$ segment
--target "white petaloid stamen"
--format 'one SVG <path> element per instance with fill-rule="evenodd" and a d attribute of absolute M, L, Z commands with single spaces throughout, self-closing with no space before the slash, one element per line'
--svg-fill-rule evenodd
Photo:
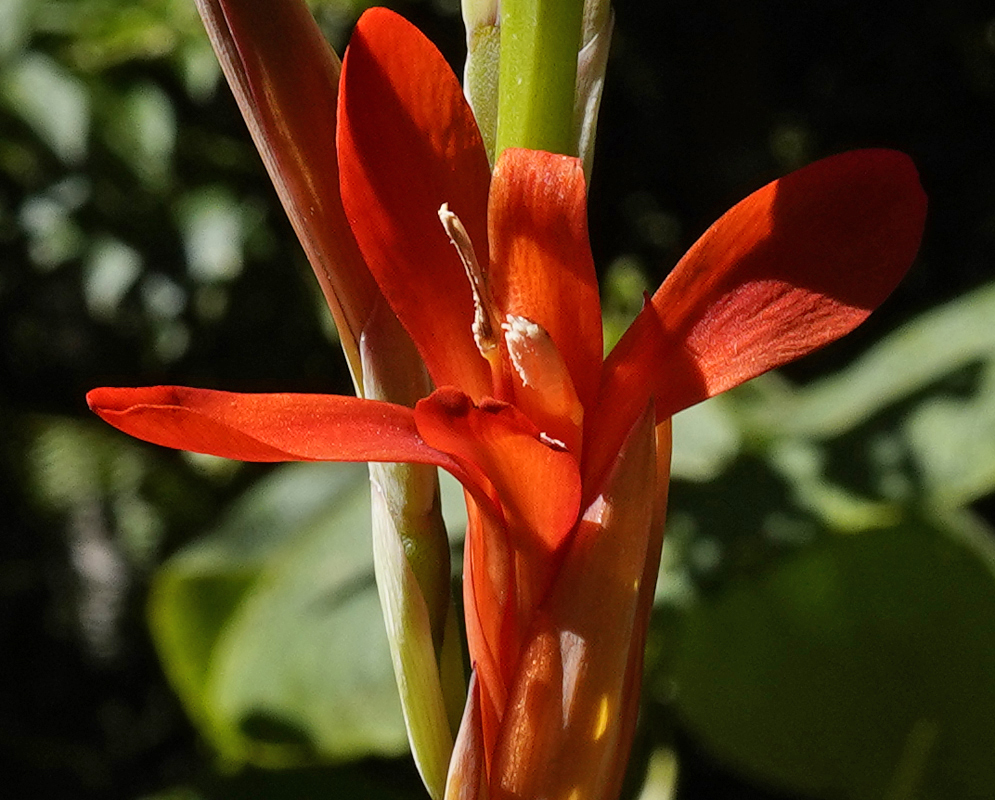
<path fill-rule="evenodd" d="M 444 203 L 439 209 L 438 214 L 444 229 L 451 242 L 456 249 L 471 285 L 475 310 L 474 320 L 472 330 L 478 349 L 485 357 L 496 348 L 497 344 L 489 311 L 493 306 L 486 280 L 478 261 L 468 233 L 456 214 L 449 210 L 448 203 Z"/>
<path fill-rule="evenodd" d="M 539 432 L 539 440 L 548 446 L 556 450 L 565 451 L 569 450 L 566 443 L 559 439 L 553 437 L 543 432 Z"/>
<path fill-rule="evenodd" d="M 582 420 L 583 408 L 577 396 L 568 367 L 548 332 L 540 324 L 521 316 L 508 314 L 502 326 L 509 358 L 524 388 L 533 398 L 532 402 L 542 407 L 545 413 L 557 418 L 568 418 L 579 428 Z M 559 439 L 549 436 L 550 444 L 562 444 Z"/>
<path fill-rule="evenodd" d="M 548 336 L 538 324 L 524 317 L 509 314 L 502 326 L 512 364 L 525 386 L 538 388 L 538 362 L 541 356 L 538 350 L 548 342 Z"/>

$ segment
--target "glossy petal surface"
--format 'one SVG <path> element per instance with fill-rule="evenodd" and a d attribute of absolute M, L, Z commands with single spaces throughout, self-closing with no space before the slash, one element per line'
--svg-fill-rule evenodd
<path fill-rule="evenodd" d="M 534 425 L 513 406 L 491 401 L 477 408 L 468 396 L 452 389 L 440 389 L 417 405 L 415 415 L 419 432 L 428 444 L 478 468 L 493 486 L 504 512 L 510 535 L 517 546 L 534 552 L 536 556 L 556 550 L 575 523 L 580 500 L 580 479 L 577 463 L 573 455 L 543 441 Z"/>
<path fill-rule="evenodd" d="M 388 403 L 341 396 L 300 394 L 245 394 L 171 386 L 135 388 L 104 388 L 92 390 L 86 397 L 90 408 L 108 423 L 133 436 L 163 446 L 247 461 L 391 461 L 435 464 L 468 481 L 464 472 L 451 458 L 427 445 L 418 434 L 411 409 Z"/>
<path fill-rule="evenodd" d="M 626 763 L 619 746 L 627 743 L 628 714 L 636 710 L 628 703 L 634 687 L 627 680 L 632 640 L 644 631 L 643 584 L 647 561 L 657 562 L 648 545 L 661 539 L 650 533 L 657 503 L 655 414 L 649 406 L 633 426 L 605 485 L 583 515 L 549 594 L 534 616 L 509 695 L 491 772 L 491 797 L 510 800 L 514 798 L 567 797 L 579 786 L 585 797 L 608 798 L 607 788 L 614 787 Z"/>
<path fill-rule="evenodd" d="M 549 334 L 567 365 L 581 404 L 589 406 L 596 394 L 603 354 L 600 303 L 597 278 L 590 247 L 586 214 L 587 201 L 582 164 L 578 159 L 537 151 L 510 149 L 500 155 L 493 174 L 488 213 L 492 270 L 491 285 L 495 301 L 504 313 L 522 316 L 540 325 Z"/>
<path fill-rule="evenodd" d="M 604 368 L 596 437 L 600 451 L 592 456 L 590 475 L 599 474 L 617 441 L 624 435 L 624 421 L 633 417 L 652 394 L 661 419 L 825 345 L 855 328 L 887 297 L 911 264 L 920 243 L 927 203 L 912 162 L 904 154 L 885 150 L 852 151 L 819 161 L 759 189 L 722 216 L 687 253 L 610 355 Z"/>
<path fill-rule="evenodd" d="M 363 15 L 354 32 L 344 61 L 339 110 L 338 144 L 344 206 L 362 251 L 385 296 L 419 348 L 436 385 L 458 385 L 477 400 L 490 392 L 490 373 L 472 338 L 473 304 L 470 285 L 461 262 L 439 221 L 438 210 L 446 202 L 466 227 L 479 258 L 487 260 L 486 211 L 490 172 L 480 135 L 456 77 L 436 48 L 416 29 L 391 11 L 374 9 Z"/>

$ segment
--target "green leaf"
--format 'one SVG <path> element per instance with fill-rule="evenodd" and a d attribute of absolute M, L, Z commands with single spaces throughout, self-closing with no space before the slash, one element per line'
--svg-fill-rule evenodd
<path fill-rule="evenodd" d="M 673 427 L 673 454 L 671 466 L 671 477 L 698 482 L 705 482 L 716 479 L 738 455 L 741 445 L 741 434 L 725 398 L 718 396 L 685 410 L 675 416 Z"/>
<path fill-rule="evenodd" d="M 8 68 L 0 81 L 0 97 L 11 110 L 22 118 L 65 164 L 74 165 L 82 161 L 87 151 L 90 120 L 90 99 L 84 84 L 55 61 L 40 53 L 29 53 Z"/>
<path fill-rule="evenodd" d="M 733 581 L 695 606 L 685 619 L 678 637 L 672 678 L 679 711 L 694 734 L 721 759 L 762 780 L 819 797 L 858 800 L 955 800 L 988 796 L 995 785 L 995 589 L 995 555 L 989 535 L 966 535 L 959 527 L 911 522 L 885 530 L 823 539 L 776 566 Z"/>
<path fill-rule="evenodd" d="M 972 502 L 995 490 L 995 359 L 989 363 L 978 389 L 968 398 L 932 397 L 922 403 L 908 418 L 905 431 L 920 474 L 920 479 L 926 491 L 942 505 L 957 506 Z"/>
<path fill-rule="evenodd" d="M 295 464 L 280 467 L 247 494 L 215 532 L 170 559 L 155 580 L 150 605 L 152 628 L 166 671 L 200 729 L 225 761 L 282 765 L 369 755 L 395 755 L 405 751 L 406 737 L 373 577 L 369 493 L 365 465 Z"/>
<path fill-rule="evenodd" d="M 851 430 L 884 409 L 936 384 L 944 378 L 973 363 L 995 360 L 995 284 L 989 284 L 920 316 L 887 337 L 848 367 L 796 392 L 771 392 L 753 422 L 774 435 L 829 437 Z"/>

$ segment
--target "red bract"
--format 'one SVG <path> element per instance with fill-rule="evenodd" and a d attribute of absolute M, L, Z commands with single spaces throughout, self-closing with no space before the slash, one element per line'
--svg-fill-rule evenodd
<path fill-rule="evenodd" d="M 309 460 L 405 461 L 438 465 L 452 472 L 466 487 L 469 516 L 463 584 L 468 642 L 475 675 L 455 753 L 447 797 L 614 797 L 618 792 L 634 724 L 645 634 L 659 558 L 669 472 L 669 418 L 676 412 L 821 346 L 856 327 L 891 291 L 916 256 L 926 204 L 914 167 L 905 155 L 881 149 L 847 153 L 818 162 L 753 193 L 718 220 L 675 268 L 607 359 L 603 361 L 598 286 L 587 235 L 586 193 L 578 160 L 524 149 L 504 151 L 491 175 L 479 134 L 456 78 L 432 45 L 398 16 L 378 8 L 361 17 L 344 61 L 339 94 L 337 140 L 341 198 L 350 231 L 380 290 L 414 341 L 438 389 L 414 408 L 348 397 L 279 394 L 247 395 L 173 387 L 94 389 L 87 399 L 98 415 L 131 435 L 164 445 L 250 461 Z"/>

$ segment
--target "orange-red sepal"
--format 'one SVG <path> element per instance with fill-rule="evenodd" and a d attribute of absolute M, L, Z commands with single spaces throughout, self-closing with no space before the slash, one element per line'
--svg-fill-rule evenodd
<path fill-rule="evenodd" d="M 274 3 L 251 0 L 198 0 L 198 7 L 227 78 L 276 189 L 320 283 L 345 340 L 355 347 L 367 318 L 380 293 L 358 249 L 341 205 L 335 147 L 337 92 L 341 62 L 324 37 L 303 0 L 284 0 Z"/>
<path fill-rule="evenodd" d="M 591 800 L 613 800 L 628 753 L 632 718 L 638 707 L 631 694 L 638 692 L 639 677 L 633 668 L 633 653 L 641 652 L 649 606 L 645 601 L 656 579 L 655 569 L 647 575 L 647 565 L 657 565 L 661 538 L 650 530 L 659 517 L 655 416 L 651 404 L 635 423 L 604 485 L 583 515 L 546 600 L 540 606 L 526 638 L 501 723 L 501 730 L 491 765 L 490 784 L 492 800 L 576 796 Z"/>
<path fill-rule="evenodd" d="M 473 483 L 457 461 L 427 445 L 418 432 L 412 409 L 389 403 L 341 396 L 302 394 L 246 394 L 173 386 L 134 388 L 96 388 L 86 395 L 90 408 L 109 424 L 139 439 L 168 447 L 246 461 L 377 461 L 427 463 L 443 467 L 467 483 Z"/>

